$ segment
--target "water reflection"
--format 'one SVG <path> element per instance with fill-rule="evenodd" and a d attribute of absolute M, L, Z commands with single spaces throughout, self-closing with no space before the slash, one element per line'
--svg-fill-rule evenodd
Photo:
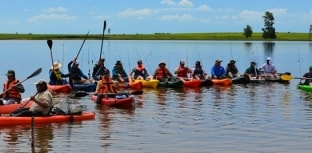
<path fill-rule="evenodd" d="M 273 54 L 275 47 L 275 42 L 263 42 L 264 54 L 266 57 L 272 57 L 273 55 Z"/>

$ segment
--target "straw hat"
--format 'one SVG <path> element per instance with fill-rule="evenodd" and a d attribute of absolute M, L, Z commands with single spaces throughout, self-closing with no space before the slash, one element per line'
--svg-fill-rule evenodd
<path fill-rule="evenodd" d="M 59 69 L 62 65 L 62 64 L 58 62 L 54 62 L 53 67 L 52 65 L 51 69 L 55 68 L 53 69 Z"/>

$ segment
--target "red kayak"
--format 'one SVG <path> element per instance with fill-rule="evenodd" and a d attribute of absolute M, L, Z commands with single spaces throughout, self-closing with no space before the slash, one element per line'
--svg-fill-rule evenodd
<path fill-rule="evenodd" d="M 72 91 L 72 87 L 68 84 L 60 85 L 53 85 L 47 84 L 48 86 L 48 90 L 53 93 L 70 93 Z"/>
<path fill-rule="evenodd" d="M 125 95 L 115 96 L 113 95 L 117 95 L 116 94 L 107 94 L 108 96 L 102 98 L 101 100 L 101 104 L 105 106 L 111 107 L 126 108 L 132 108 L 134 104 L 134 97 L 130 95 Z M 92 101 L 95 102 L 97 98 L 97 95 L 92 95 L 91 98 Z M 112 97 L 111 95 L 112 95 L 114 96 Z M 116 98 L 113 98 L 114 97 Z"/>
<path fill-rule="evenodd" d="M 33 102 L 28 100 L 24 100 L 19 104 L 12 104 L 4 105 L 0 105 L 0 114 L 9 114 L 13 112 L 15 110 L 24 106 L 24 108 L 29 108 Z"/>
<path fill-rule="evenodd" d="M 212 81 L 213 85 L 226 86 L 231 86 L 232 84 L 232 80 L 229 78 L 224 78 L 222 79 L 212 79 Z"/>
<path fill-rule="evenodd" d="M 189 88 L 194 88 L 202 86 L 201 85 L 201 80 L 193 79 L 188 79 L 190 78 L 184 79 L 179 78 L 181 81 L 182 79 L 183 85 L 183 86 Z"/>

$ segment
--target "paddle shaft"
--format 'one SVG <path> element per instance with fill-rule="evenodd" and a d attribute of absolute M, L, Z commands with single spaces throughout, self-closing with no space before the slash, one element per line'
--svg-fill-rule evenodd
<path fill-rule="evenodd" d="M 77 59 L 81 51 L 83 46 L 84 46 L 85 41 L 87 38 L 89 34 L 89 30 L 85 37 L 81 46 L 75 58 L 76 59 Z"/>
<path fill-rule="evenodd" d="M 103 46 L 104 37 L 106 26 L 106 20 L 104 20 L 103 27 L 102 39 L 101 44 L 100 56 L 99 61 L 101 58 Z"/>

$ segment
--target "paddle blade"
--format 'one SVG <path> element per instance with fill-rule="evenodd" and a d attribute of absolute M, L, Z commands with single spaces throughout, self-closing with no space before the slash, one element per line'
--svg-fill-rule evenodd
<path fill-rule="evenodd" d="M 104 20 L 103 30 L 103 34 L 106 28 L 106 20 Z"/>
<path fill-rule="evenodd" d="M 288 75 L 284 74 L 286 75 L 282 75 L 279 77 L 283 80 L 288 81 L 294 79 L 291 75 Z"/>
<path fill-rule="evenodd" d="M 51 49 L 52 49 L 52 44 L 53 44 L 52 40 L 47 40 L 48 47 Z"/>
<path fill-rule="evenodd" d="M 143 93 L 143 91 L 141 90 L 136 90 L 138 91 L 134 91 L 129 94 L 133 95 L 142 95 Z"/>
<path fill-rule="evenodd" d="M 28 79 L 33 77 L 36 76 L 41 73 L 42 69 L 43 68 L 40 68 L 35 71 L 29 76 L 26 78 Z"/>

